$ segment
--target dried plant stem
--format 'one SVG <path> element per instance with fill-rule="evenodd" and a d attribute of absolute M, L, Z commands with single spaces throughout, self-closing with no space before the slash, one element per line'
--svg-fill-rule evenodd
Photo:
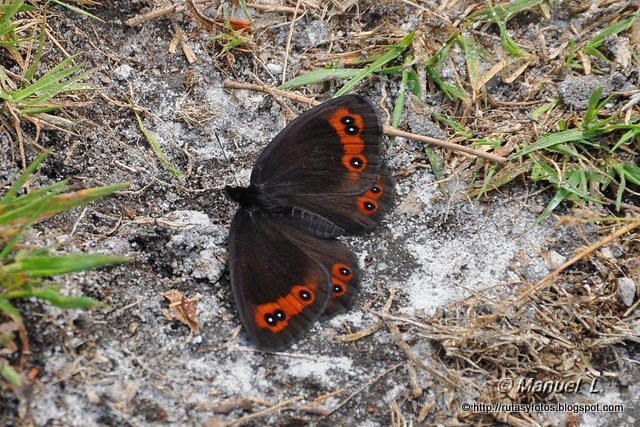
<path fill-rule="evenodd" d="M 383 125 L 383 132 L 390 136 L 398 136 L 409 139 L 413 139 L 422 142 L 424 142 L 454 151 L 461 152 L 489 160 L 501 163 L 508 162 L 504 157 L 445 141 L 421 135 L 395 129 L 387 125 Z M 319 104 L 319 102 L 304 96 L 293 93 L 280 90 L 264 85 L 248 83 L 243 83 L 229 80 L 225 80 L 223 84 L 224 88 L 247 90 L 251 90 L 270 94 L 273 96 L 281 96 L 314 106 Z"/>
<path fill-rule="evenodd" d="M 501 156 L 474 149 L 469 147 L 460 145 L 446 141 L 437 139 L 422 135 L 408 132 L 396 129 L 388 125 L 383 125 L 383 132 L 390 136 L 397 136 L 422 142 L 424 142 L 454 151 L 461 152 L 496 162 L 500 163 L 504 163 L 508 161 L 508 159 Z"/>
<path fill-rule="evenodd" d="M 519 296 L 514 302 L 520 302 L 548 284 L 563 271 L 577 262 L 583 259 L 602 247 L 619 237 L 631 231 L 640 226 L 640 221 L 629 224 L 597 242 L 593 245 L 583 250 L 560 266 L 548 275 L 533 285 Z"/>
<path fill-rule="evenodd" d="M 354 397 L 389 373 L 404 365 L 403 363 L 399 363 L 385 370 L 375 377 L 363 384 L 344 400 L 331 410 L 327 415 L 327 417 L 334 413 L 348 402 Z"/>
<path fill-rule="evenodd" d="M 282 78 L 282 84 L 286 83 L 286 74 L 291 43 L 292 38 L 295 27 L 295 25 L 301 0 L 298 0 L 296 3 L 295 10 L 292 19 L 290 28 L 288 34 L 285 49 L 285 54 L 283 63 Z"/>
<path fill-rule="evenodd" d="M 126 26 L 134 27 L 142 24 L 148 22 L 156 20 L 164 17 L 171 14 L 184 11 L 187 7 L 183 4 L 176 4 L 172 5 L 155 9 L 150 12 L 145 14 L 137 15 L 125 21 Z M 195 3 L 202 4 L 209 2 L 211 0 L 194 0 Z"/>
<path fill-rule="evenodd" d="M 246 3 L 246 7 L 258 10 L 268 13 L 279 13 L 296 14 L 296 8 L 292 7 L 276 5 L 264 5 L 252 3 Z"/>
<path fill-rule="evenodd" d="M 240 425 L 244 424 L 249 421 L 265 416 L 278 411 L 283 408 L 289 406 L 294 403 L 303 399 L 302 395 L 283 401 L 271 407 L 266 409 L 237 419 L 224 425 L 228 427 Z"/>

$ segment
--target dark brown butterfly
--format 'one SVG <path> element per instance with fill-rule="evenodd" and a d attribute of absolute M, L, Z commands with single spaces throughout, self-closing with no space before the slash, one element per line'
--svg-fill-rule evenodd
<path fill-rule="evenodd" d="M 249 188 L 225 188 L 228 197 L 242 205 L 232 221 L 229 239 L 230 276 L 235 301 L 246 333 L 258 347 L 270 350 L 283 349 L 302 336 L 322 314 L 331 315 L 348 310 L 359 288 L 360 273 L 355 255 L 335 238 L 341 235 L 373 229 L 393 204 L 393 183 L 381 157 L 381 126 L 375 107 L 368 99 L 357 95 L 347 95 L 326 102 L 302 114 L 275 137 L 258 158 L 252 171 Z"/>

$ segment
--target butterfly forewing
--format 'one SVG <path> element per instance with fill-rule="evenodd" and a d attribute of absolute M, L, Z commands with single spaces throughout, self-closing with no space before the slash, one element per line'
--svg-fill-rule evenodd
<path fill-rule="evenodd" d="M 353 193 L 367 186 L 375 181 L 380 167 L 380 152 L 381 126 L 375 108 L 368 99 L 358 95 L 347 95 L 326 102 L 302 114 L 277 135 L 260 156 L 252 172 L 251 183 L 261 188 L 268 194 L 328 194 Z"/>

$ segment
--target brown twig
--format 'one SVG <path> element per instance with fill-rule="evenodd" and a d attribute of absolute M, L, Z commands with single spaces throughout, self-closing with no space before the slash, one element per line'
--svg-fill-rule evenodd
<path fill-rule="evenodd" d="M 158 19 L 171 14 L 184 11 L 187 7 L 183 4 L 176 4 L 164 7 L 152 10 L 151 12 L 144 14 L 135 16 L 125 21 L 126 26 L 134 27 L 150 21 Z M 195 3 L 202 4 L 206 3 L 210 0 L 194 0 Z"/>
<path fill-rule="evenodd" d="M 489 160 L 501 163 L 509 161 L 504 157 L 445 141 L 421 135 L 403 131 L 384 125 L 383 132 L 390 136 L 397 136 L 424 142 L 454 151 L 461 152 Z M 293 93 L 284 91 L 264 85 L 248 83 L 243 83 L 229 80 L 225 80 L 223 84 L 224 88 L 247 90 L 251 90 L 270 94 L 273 96 L 281 96 L 314 106 L 321 103 L 307 97 Z"/>
<path fill-rule="evenodd" d="M 373 384 L 389 373 L 404 365 L 401 362 L 385 370 L 373 378 L 362 385 L 330 411 L 327 415 L 327 417 L 335 412 L 347 403 L 354 397 L 365 389 Z"/>
<path fill-rule="evenodd" d="M 454 151 L 461 152 L 500 163 L 504 163 L 509 160 L 501 156 L 474 149 L 469 147 L 460 145 L 446 141 L 437 139 L 422 135 L 399 130 L 387 125 L 383 125 L 383 132 L 390 136 L 397 136 L 431 144 Z"/>
<path fill-rule="evenodd" d="M 375 323 L 356 332 L 348 334 L 336 336 L 335 338 L 335 342 L 348 342 L 355 341 L 370 335 L 374 333 L 379 329 L 383 322 L 382 320 L 375 321 Z M 389 296 L 383 308 L 382 313 L 389 314 L 392 302 L 395 296 L 396 292 L 396 288 L 391 288 L 389 292 Z"/>
<path fill-rule="evenodd" d="M 290 49 L 291 42 L 294 30 L 300 4 L 300 0 L 296 2 L 295 10 L 291 22 L 290 28 L 289 30 L 285 47 L 285 53 L 283 62 L 282 79 L 282 84 L 284 84 L 286 80 L 286 74 Z"/>
<path fill-rule="evenodd" d="M 266 409 L 237 419 L 224 425 L 228 427 L 240 425 L 244 424 L 249 421 L 258 418 L 268 415 L 292 404 L 303 399 L 302 395 L 283 401 L 271 407 Z"/>
<path fill-rule="evenodd" d="M 295 14 L 297 8 L 293 7 L 274 5 L 263 5 L 252 3 L 247 3 L 246 6 L 250 8 L 262 11 L 268 13 L 280 13 Z"/>
<path fill-rule="evenodd" d="M 520 302 L 548 284 L 563 271 L 577 262 L 585 258 L 600 248 L 606 245 L 617 238 L 631 231 L 640 226 L 640 220 L 632 223 L 618 230 L 614 233 L 602 239 L 591 246 L 581 251 L 572 258 L 557 268 L 548 275 L 533 285 L 519 296 L 514 302 Z"/>

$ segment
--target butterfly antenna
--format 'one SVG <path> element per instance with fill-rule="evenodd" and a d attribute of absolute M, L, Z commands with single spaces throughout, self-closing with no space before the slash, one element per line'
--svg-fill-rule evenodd
<path fill-rule="evenodd" d="M 241 187 L 240 186 L 237 176 L 233 167 L 232 166 L 228 156 L 227 155 L 226 151 L 217 134 L 215 132 L 215 136 L 226 160 L 229 166 L 229 168 L 232 173 L 237 187 Z"/>

